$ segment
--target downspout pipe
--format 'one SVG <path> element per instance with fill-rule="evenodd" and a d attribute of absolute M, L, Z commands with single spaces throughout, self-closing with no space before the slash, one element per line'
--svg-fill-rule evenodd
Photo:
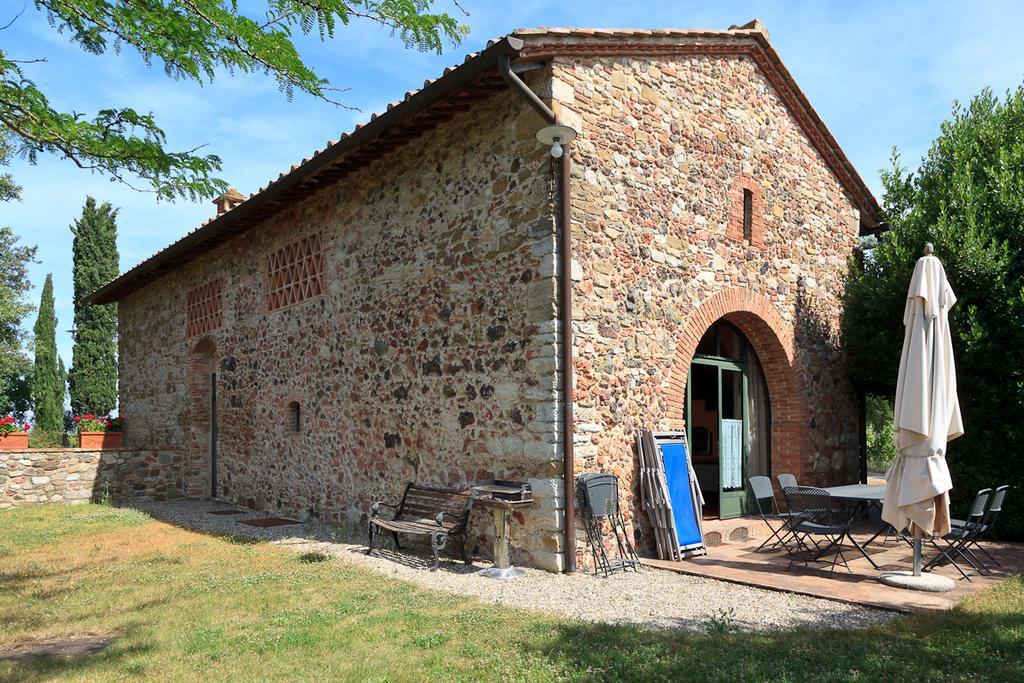
<path fill-rule="evenodd" d="M 559 273 L 559 314 L 561 326 L 561 367 L 563 458 L 563 489 L 565 512 L 565 574 L 576 574 L 576 543 L 574 472 L 574 430 L 572 308 L 571 261 L 572 257 L 571 230 L 570 152 L 567 147 L 560 158 L 559 191 L 560 218 L 558 223 L 560 244 Z M 512 70 L 509 55 L 499 55 L 498 64 L 501 75 L 513 90 L 517 91 L 548 124 L 558 124 L 557 116 Z"/>

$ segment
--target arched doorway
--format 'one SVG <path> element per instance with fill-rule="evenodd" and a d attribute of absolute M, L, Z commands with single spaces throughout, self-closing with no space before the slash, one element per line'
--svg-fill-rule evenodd
<path fill-rule="evenodd" d="M 685 409 L 685 419 L 692 460 L 705 501 L 705 516 L 713 518 L 733 518 L 748 512 L 749 504 L 746 482 L 750 476 L 771 474 L 771 408 L 767 383 L 760 361 L 752 344 L 737 326 L 723 318 L 712 324 L 698 341 L 687 375 Z"/>
<path fill-rule="evenodd" d="M 186 471 L 188 495 L 192 497 L 207 497 L 216 498 L 217 492 L 217 396 L 216 345 L 209 337 L 198 341 L 191 354 L 188 385 L 190 394 L 188 431 L 189 437 L 188 466 Z"/>

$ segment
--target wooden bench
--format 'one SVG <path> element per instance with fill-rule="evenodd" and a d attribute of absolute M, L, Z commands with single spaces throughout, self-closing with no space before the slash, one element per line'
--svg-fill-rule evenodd
<path fill-rule="evenodd" d="M 471 564 L 465 549 L 468 521 L 472 503 L 471 493 L 420 486 L 410 483 L 406 487 L 401 500 L 397 505 L 374 501 L 371 507 L 369 522 L 369 540 L 368 555 L 373 553 L 376 534 L 386 530 L 392 533 L 397 548 L 401 548 L 398 538 L 399 534 L 418 536 L 429 536 L 434 562 L 431 571 L 435 571 L 439 564 L 439 553 L 446 545 L 450 538 L 457 541 L 461 557 L 466 564 Z M 394 515 L 389 519 L 380 516 L 383 507 L 394 509 Z"/>

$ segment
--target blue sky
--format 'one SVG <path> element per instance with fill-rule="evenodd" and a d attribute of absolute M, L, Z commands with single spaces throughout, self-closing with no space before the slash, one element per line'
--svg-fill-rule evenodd
<path fill-rule="evenodd" d="M 340 28 L 333 42 L 301 41 L 302 56 L 336 86 L 350 88 L 343 99 L 362 111 L 346 111 L 298 94 L 290 104 L 271 81 L 259 76 L 222 77 L 207 86 L 167 79 L 159 65 L 149 68 L 129 49 L 103 56 L 87 55 L 56 33 L 29 0 L 24 16 L 2 34 L 4 47 L 15 59 L 49 58 L 46 64 L 27 65 L 26 70 L 60 108 L 90 113 L 101 107 L 126 106 L 153 112 L 168 134 L 170 147 L 183 150 L 204 144 L 223 159 L 222 177 L 247 194 L 382 107 L 494 38 L 519 27 L 563 26 L 720 29 L 758 17 L 765 24 L 782 59 L 871 188 L 880 195 L 878 175 L 895 144 L 906 162 L 917 164 L 955 99 L 966 100 L 987 85 L 1000 93 L 1024 81 L 1024 53 L 1018 30 L 1024 23 L 1024 2 L 643 2 L 589 2 L 582 0 L 497 2 L 462 0 L 472 32 L 462 45 L 438 55 L 406 50 L 398 39 L 367 23 Z M 71 339 L 65 332 L 72 320 L 71 225 L 88 194 L 119 207 L 119 242 L 122 272 L 180 237 L 214 213 L 210 203 L 162 203 L 51 157 L 33 166 L 19 160 L 9 169 L 24 189 L 22 202 L 0 206 L 0 224 L 11 226 L 27 242 L 39 245 L 39 263 L 30 268 L 35 302 L 46 272 L 53 272 L 61 334 L 57 344 L 66 363 L 71 364 Z M 0 2 L 0 25 L 23 3 Z"/>

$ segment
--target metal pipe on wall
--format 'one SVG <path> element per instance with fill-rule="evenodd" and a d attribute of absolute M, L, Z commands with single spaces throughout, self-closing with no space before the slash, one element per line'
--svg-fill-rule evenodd
<path fill-rule="evenodd" d="M 570 152 L 566 148 L 560 159 L 559 197 L 560 207 L 559 229 L 560 233 L 559 284 L 559 315 L 561 327 L 561 376 L 563 451 L 563 491 L 565 510 L 565 574 L 576 573 L 575 522 L 573 379 L 572 348 L 571 219 Z M 522 95 L 536 112 L 550 124 L 558 123 L 556 115 L 512 70 L 509 56 L 501 55 L 498 60 L 499 69 L 503 78 L 511 87 Z"/>

